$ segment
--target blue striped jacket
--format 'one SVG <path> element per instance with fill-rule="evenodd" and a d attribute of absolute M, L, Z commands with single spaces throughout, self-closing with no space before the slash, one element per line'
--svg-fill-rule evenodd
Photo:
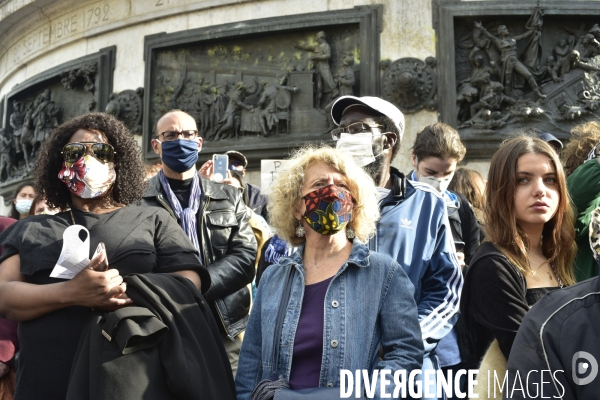
<path fill-rule="evenodd" d="M 456 257 L 445 202 L 441 194 L 429 185 L 407 180 L 393 167 L 391 171 L 394 186 L 389 195 L 380 201 L 381 218 L 378 224 L 376 234 L 369 242 L 369 248 L 374 251 L 389 255 L 402 266 L 415 288 L 415 300 L 417 304 L 425 351 L 424 370 L 427 365 L 427 358 L 432 356 L 439 340 L 449 333 L 457 319 L 463 280 L 460 266 Z"/>

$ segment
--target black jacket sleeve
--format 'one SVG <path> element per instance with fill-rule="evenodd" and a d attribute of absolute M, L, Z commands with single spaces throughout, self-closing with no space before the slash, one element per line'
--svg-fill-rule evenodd
<path fill-rule="evenodd" d="M 205 294 L 206 300 L 212 300 L 219 299 L 236 292 L 253 281 L 255 274 L 255 266 L 257 246 L 255 237 L 249 222 L 249 214 L 243 201 L 240 193 L 235 189 L 235 200 L 234 209 L 237 225 L 231 227 L 231 231 L 227 243 L 225 254 L 209 264 L 208 269 L 211 279 L 211 285 L 209 290 Z M 211 241 L 214 248 L 216 234 L 213 230 Z M 219 249 L 213 248 L 213 253 Z"/>
<path fill-rule="evenodd" d="M 491 254 L 484 256 L 478 257 L 468 269 L 466 276 L 461 307 L 468 328 L 473 338 L 475 350 L 478 357 L 482 357 L 494 338 L 498 340 L 501 351 L 507 359 L 520 325 L 526 313 L 529 309 L 526 298 L 526 285 L 521 274 L 506 258 L 499 254 Z"/>
<path fill-rule="evenodd" d="M 465 256 L 465 263 L 469 265 L 474 254 L 480 244 L 480 229 L 472 207 L 468 201 L 462 194 L 456 193 L 460 200 L 461 205 L 459 210 L 461 219 L 461 225 L 463 237 L 463 241 L 465 242 L 464 252 Z"/>

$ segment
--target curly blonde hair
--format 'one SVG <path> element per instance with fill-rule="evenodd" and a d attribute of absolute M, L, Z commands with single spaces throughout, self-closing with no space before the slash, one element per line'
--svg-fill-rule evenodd
<path fill-rule="evenodd" d="M 571 130 L 572 137 L 566 147 L 562 150 L 561 154 L 566 176 L 568 176 L 576 170 L 585 160 L 588 154 L 597 143 L 600 142 L 600 122 L 596 121 L 591 121 L 574 126 Z"/>
<path fill-rule="evenodd" d="M 307 169 L 314 164 L 321 163 L 333 168 L 348 179 L 348 188 L 353 198 L 354 205 L 351 219 L 347 226 L 353 228 L 357 238 L 364 243 L 373 235 L 379 215 L 379 211 L 377 203 L 377 191 L 372 179 L 358 166 L 354 162 L 350 156 L 345 153 L 330 147 L 306 147 L 299 150 L 292 155 L 288 169 L 278 175 L 271 189 L 268 208 L 271 224 L 276 230 L 278 236 L 295 246 L 302 244 L 306 240 L 296 236 L 295 231 L 299 221 L 295 219 L 294 212 L 301 203 L 302 199 L 302 190 Z"/>

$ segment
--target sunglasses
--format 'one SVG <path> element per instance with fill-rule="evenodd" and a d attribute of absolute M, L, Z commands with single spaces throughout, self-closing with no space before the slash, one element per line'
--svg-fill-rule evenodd
<path fill-rule="evenodd" d="M 75 142 L 73 143 L 69 143 L 64 146 L 61 153 L 65 161 L 69 163 L 73 163 L 82 158 L 86 153 L 87 149 L 90 149 L 94 157 L 100 161 L 105 163 L 114 161 L 115 152 L 113 146 L 107 143 L 89 142 Z"/>

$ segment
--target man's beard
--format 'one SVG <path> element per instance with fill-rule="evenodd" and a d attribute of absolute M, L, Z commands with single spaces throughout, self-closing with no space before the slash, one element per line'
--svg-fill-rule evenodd
<path fill-rule="evenodd" d="M 379 155 L 375 156 L 375 161 L 372 162 L 362 167 L 365 172 L 373 179 L 375 185 L 379 185 L 379 181 L 385 167 L 385 158 L 383 153 L 379 151 Z"/>

